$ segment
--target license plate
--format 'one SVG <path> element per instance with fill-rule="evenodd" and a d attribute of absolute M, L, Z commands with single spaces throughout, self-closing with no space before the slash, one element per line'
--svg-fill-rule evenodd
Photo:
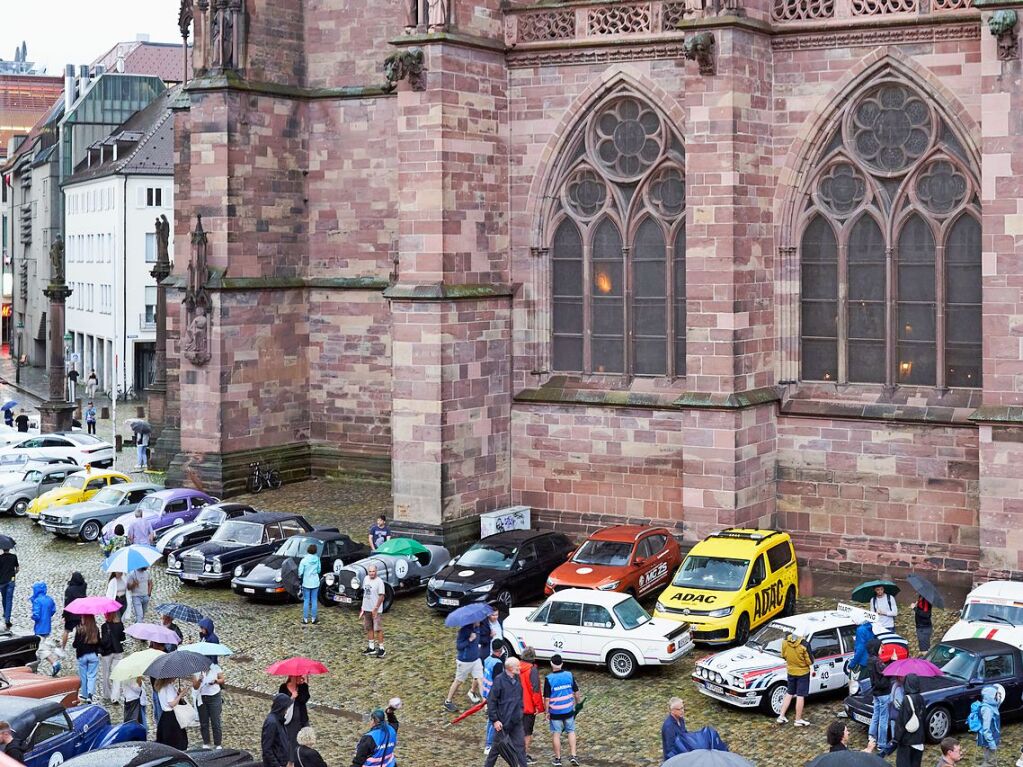
<path fill-rule="evenodd" d="M 255 593 L 255 589 L 251 588 L 243 588 L 243 593 L 249 594 L 253 594 Z"/>
<path fill-rule="evenodd" d="M 458 599 L 441 597 L 438 601 L 442 605 L 447 606 L 451 606 L 458 607 L 459 603 Z"/>
<path fill-rule="evenodd" d="M 182 573 L 181 576 L 182 579 L 187 580 L 198 581 L 198 575 L 189 573 Z"/>
<path fill-rule="evenodd" d="M 851 712 L 850 717 L 854 720 L 860 723 L 865 724 L 869 726 L 871 722 L 871 718 L 861 714 L 853 712 Z"/>
<path fill-rule="evenodd" d="M 706 689 L 716 694 L 724 695 L 724 690 L 721 686 L 713 684 L 705 683 Z"/>
<path fill-rule="evenodd" d="M 351 604 L 354 600 L 346 595 L 334 595 L 333 598 L 334 601 L 340 603 Z"/>

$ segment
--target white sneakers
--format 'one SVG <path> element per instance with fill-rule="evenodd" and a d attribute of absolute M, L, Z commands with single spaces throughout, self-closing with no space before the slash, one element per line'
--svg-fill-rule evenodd
<path fill-rule="evenodd" d="M 797 719 L 794 724 L 794 726 L 799 727 L 803 727 L 810 726 L 810 722 L 804 719 Z"/>
<path fill-rule="evenodd" d="M 779 724 L 784 724 L 788 721 L 786 717 L 781 715 L 777 717 L 776 722 Z"/>

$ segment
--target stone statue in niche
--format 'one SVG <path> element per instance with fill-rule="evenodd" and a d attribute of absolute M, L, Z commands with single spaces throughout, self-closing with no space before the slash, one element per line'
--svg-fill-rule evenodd
<path fill-rule="evenodd" d="M 447 31 L 449 20 L 449 0 L 428 0 L 428 23 L 430 32 L 442 32 Z"/>
<path fill-rule="evenodd" d="M 186 322 L 186 331 L 184 347 L 184 357 L 197 366 L 202 366 L 211 359 L 210 344 L 212 302 L 206 287 L 210 276 L 207 260 L 208 241 L 201 222 L 201 216 L 197 216 L 197 224 L 191 240 L 192 248 L 191 259 L 188 266 L 188 280 L 184 302 Z"/>
<path fill-rule="evenodd" d="M 50 284 L 63 284 L 65 281 L 64 243 L 62 238 L 58 236 L 51 247 L 49 252 L 50 258 Z"/>
<path fill-rule="evenodd" d="M 187 358 L 195 364 L 199 366 L 210 359 L 209 342 L 209 322 L 205 309 L 202 305 L 198 305 L 187 329 L 185 351 Z"/>

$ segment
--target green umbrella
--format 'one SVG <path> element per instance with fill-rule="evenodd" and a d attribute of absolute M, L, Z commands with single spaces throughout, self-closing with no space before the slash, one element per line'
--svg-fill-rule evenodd
<path fill-rule="evenodd" d="M 396 556 L 413 556 L 422 553 L 428 553 L 428 549 L 424 545 L 413 539 L 409 538 L 393 538 L 386 541 L 376 549 L 376 553 L 385 554 Z"/>
<path fill-rule="evenodd" d="M 123 681 L 145 675 L 145 671 L 153 661 L 165 655 L 162 651 L 153 649 L 144 649 L 133 653 L 118 661 L 110 674 L 110 678 L 115 681 Z"/>
<path fill-rule="evenodd" d="M 884 587 L 885 593 L 891 596 L 899 594 L 900 588 L 892 582 L 888 580 L 873 580 L 862 583 L 852 591 L 851 598 L 855 601 L 867 604 L 874 595 L 874 589 L 879 586 Z"/>

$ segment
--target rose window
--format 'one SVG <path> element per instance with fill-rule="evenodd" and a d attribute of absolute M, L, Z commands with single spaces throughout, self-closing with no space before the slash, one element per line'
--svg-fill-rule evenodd
<path fill-rule="evenodd" d="M 620 178 L 634 178 L 650 168 L 660 158 L 663 142 L 663 132 L 660 119 L 652 108 L 632 98 L 623 98 L 607 106 L 595 121 L 595 151 L 598 161 L 611 173 Z"/>
<path fill-rule="evenodd" d="M 864 200 L 866 189 L 866 184 L 864 178 L 858 174 L 851 164 L 845 162 L 834 165 L 820 181 L 818 187 L 818 193 L 821 203 L 834 213 L 838 215 L 847 215 L 856 209 Z"/>
<path fill-rule="evenodd" d="M 966 198 L 968 187 L 966 178 L 948 160 L 936 160 L 928 165 L 917 183 L 916 192 L 921 203 L 934 214 L 947 214 L 959 207 Z"/>
<path fill-rule="evenodd" d="M 862 161 L 876 171 L 887 174 L 895 174 L 906 169 L 927 150 L 931 142 L 932 120 L 930 110 L 921 98 L 902 85 L 886 84 L 865 96 L 855 107 L 851 116 L 851 126 L 852 142 Z"/>
<path fill-rule="evenodd" d="M 656 172 L 650 182 L 648 197 L 649 204 L 662 215 L 668 218 L 674 218 L 680 215 L 684 207 L 685 199 L 685 184 L 683 172 L 678 167 L 670 166 Z"/>
<path fill-rule="evenodd" d="M 591 169 L 585 168 L 577 171 L 565 185 L 567 204 L 572 210 L 582 217 L 589 218 L 596 214 L 603 206 L 607 196 L 606 186 L 601 178 Z"/>

